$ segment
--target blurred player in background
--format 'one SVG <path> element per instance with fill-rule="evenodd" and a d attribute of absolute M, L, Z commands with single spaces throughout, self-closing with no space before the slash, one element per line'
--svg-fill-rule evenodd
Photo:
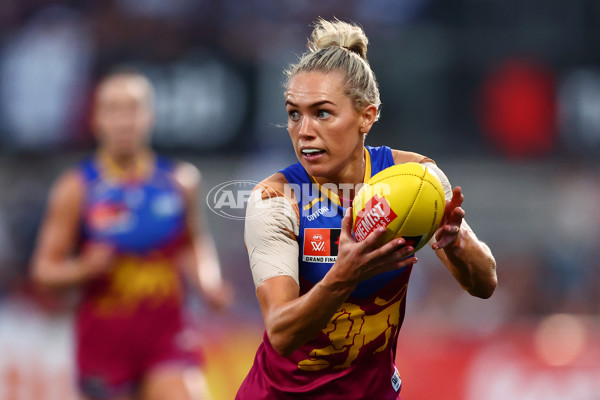
<path fill-rule="evenodd" d="M 445 189 L 447 202 L 444 218 L 432 244 L 433 249 L 461 286 L 474 296 L 485 298 L 491 296 L 496 286 L 496 265 L 490 249 L 476 237 L 464 220 L 463 196 L 459 187 L 452 189 L 448 180 L 431 159 L 415 153 L 393 150 L 387 147 L 364 147 L 365 137 L 379 116 L 379 92 L 375 78 L 366 58 L 367 38 L 360 27 L 342 22 L 318 20 L 307 52 L 289 71 L 285 94 L 289 133 L 299 162 L 267 178 L 253 193 L 247 207 L 245 240 L 266 330 L 252 368 L 238 391 L 237 400 L 279 399 L 381 400 L 398 398 L 402 382 L 394 365 L 397 338 L 404 316 L 408 280 L 416 257 L 407 257 L 414 248 L 402 238 L 383 243 L 378 240 L 387 229 L 381 227 L 362 242 L 356 242 L 351 235 L 352 218 L 349 206 L 355 190 L 344 193 L 342 186 L 354 188 L 385 168 L 409 161 L 426 164 L 441 178 Z"/>
<path fill-rule="evenodd" d="M 206 399 L 209 395 L 200 369 L 198 350 L 190 347 L 185 335 L 184 305 L 186 280 L 201 293 L 212 307 L 219 309 L 231 302 L 232 293 L 229 285 L 223 282 L 214 245 L 199 206 L 200 174 L 194 166 L 166 159 L 154 153 L 149 146 L 149 137 L 154 122 L 153 89 L 148 79 L 134 71 L 122 70 L 104 77 L 98 85 L 94 99 L 93 128 L 97 136 L 98 148 L 94 155 L 60 177 L 52 188 L 45 218 L 42 224 L 33 261 L 33 278 L 42 287 L 57 289 L 80 286 L 82 297 L 76 316 L 77 363 L 79 388 L 85 399 Z"/>

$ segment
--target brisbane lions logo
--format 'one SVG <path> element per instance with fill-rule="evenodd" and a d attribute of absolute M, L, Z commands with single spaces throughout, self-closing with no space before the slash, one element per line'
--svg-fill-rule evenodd
<path fill-rule="evenodd" d="M 399 329 L 400 311 L 401 303 L 406 295 L 407 285 L 404 285 L 389 301 L 377 297 L 374 302 L 374 312 L 368 314 L 360 307 L 351 303 L 344 303 L 330 321 L 327 326 L 322 332 L 329 339 L 330 345 L 320 348 L 315 348 L 309 353 L 310 357 L 297 363 L 300 370 L 316 371 L 330 367 L 336 369 L 349 368 L 361 352 L 366 352 L 366 356 L 382 352 L 390 347 L 390 339 L 394 339 Z M 342 360 L 335 356 L 343 355 Z"/>

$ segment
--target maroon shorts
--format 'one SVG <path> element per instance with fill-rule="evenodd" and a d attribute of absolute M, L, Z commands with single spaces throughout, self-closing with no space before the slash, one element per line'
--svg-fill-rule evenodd
<path fill-rule="evenodd" d="M 79 387 L 83 394 L 95 399 L 107 399 L 135 392 L 144 378 L 150 371 L 164 365 L 176 364 L 184 366 L 199 365 L 201 361 L 201 355 L 198 348 L 185 332 L 178 312 L 163 312 L 153 310 L 147 312 L 141 311 L 127 317 L 117 318 L 100 318 L 80 313 L 77 322 L 77 362 Z"/>

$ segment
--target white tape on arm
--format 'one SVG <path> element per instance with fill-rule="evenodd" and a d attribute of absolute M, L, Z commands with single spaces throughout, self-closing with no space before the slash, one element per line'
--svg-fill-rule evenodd
<path fill-rule="evenodd" d="M 299 223 L 296 213 L 289 201 L 284 197 L 276 197 L 262 198 L 262 189 L 257 189 L 250 197 L 247 205 L 244 238 L 247 249 L 255 287 L 257 287 L 266 280 L 276 276 L 291 276 L 299 285 L 298 258 L 299 248 L 296 238 L 299 233 Z"/>
<path fill-rule="evenodd" d="M 452 197 L 452 187 L 447 176 L 443 172 L 436 164 L 427 162 L 427 163 L 422 164 L 429 168 L 429 171 L 433 174 L 438 177 L 442 184 L 444 190 L 445 196 L 446 201 L 450 201 Z M 428 241 L 429 245 L 431 245 L 437 241 L 435 235 Z"/>
<path fill-rule="evenodd" d="M 438 177 L 442 184 L 445 194 L 445 198 L 448 202 L 452 197 L 452 187 L 447 177 L 439 167 L 433 163 L 427 162 L 422 164 L 428 167 L 431 173 Z"/>

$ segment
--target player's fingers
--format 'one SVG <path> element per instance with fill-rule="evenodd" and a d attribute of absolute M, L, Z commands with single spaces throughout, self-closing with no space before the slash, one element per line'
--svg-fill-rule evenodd
<path fill-rule="evenodd" d="M 344 216 L 342 220 L 341 229 L 341 237 L 348 238 L 352 239 L 352 212 L 350 207 L 348 208 L 347 208 Z"/>
<path fill-rule="evenodd" d="M 382 272 L 390 271 L 404 268 L 408 266 L 413 265 L 418 261 L 416 257 L 415 256 L 411 256 L 409 257 L 405 256 L 403 257 L 390 262 L 382 263 L 382 267 L 385 269 Z"/>
<path fill-rule="evenodd" d="M 460 227 L 456 225 L 445 225 L 439 229 L 441 229 L 441 233 L 437 236 L 436 234 L 437 242 L 432 245 L 432 248 L 435 250 L 441 249 L 453 243 L 457 239 L 460 229 Z"/>
<path fill-rule="evenodd" d="M 410 246 L 406 246 L 406 241 L 402 238 L 395 238 L 381 246 L 375 248 L 370 252 L 370 256 L 373 260 L 377 259 L 381 259 L 387 257 L 393 257 L 394 252 L 401 252 L 403 257 L 407 256 L 410 252 L 415 250 Z M 393 259 L 392 262 L 396 262 Z"/>
<path fill-rule="evenodd" d="M 443 239 L 441 239 L 431 245 L 432 249 L 434 250 L 438 250 L 442 249 L 446 246 L 448 245 L 448 241 Z"/>
<path fill-rule="evenodd" d="M 447 239 L 443 239 L 433 244 L 432 247 L 433 250 L 438 250 L 443 249 L 451 243 L 453 242 Z"/>
<path fill-rule="evenodd" d="M 452 196 L 452 198 L 448 201 L 446 203 L 446 207 L 445 212 L 447 215 L 450 214 L 453 209 L 461 206 L 464 199 L 461 188 L 458 186 L 453 189 Z"/>
<path fill-rule="evenodd" d="M 368 252 L 381 247 L 383 245 L 382 238 L 385 234 L 387 230 L 385 227 L 378 227 L 368 234 L 364 241 L 361 242 L 364 250 Z"/>
<path fill-rule="evenodd" d="M 462 203 L 464 199 L 464 196 L 462 192 L 462 188 L 460 186 L 456 186 L 453 190 L 453 199 L 455 199 L 459 202 Z"/>
<path fill-rule="evenodd" d="M 407 266 L 416 264 L 418 261 L 418 259 L 414 256 L 406 258 L 405 258 L 401 260 L 395 264 L 396 269 L 403 268 Z"/>
<path fill-rule="evenodd" d="M 414 254 L 415 249 L 413 247 L 408 245 L 408 246 L 401 247 L 399 248 L 391 254 L 391 260 L 394 264 L 402 262 L 407 259 L 412 257 L 410 256 Z"/>
<path fill-rule="evenodd" d="M 448 224 L 452 225 L 450 224 L 460 225 L 466 214 L 466 213 L 463 208 L 458 207 L 453 210 L 452 211 L 449 217 L 447 225 Z"/>
<path fill-rule="evenodd" d="M 456 235 L 459 232 L 462 220 L 460 219 L 457 221 L 448 221 L 443 225 L 441 227 L 441 232 L 440 237 Z"/>
<path fill-rule="evenodd" d="M 434 239 L 435 237 L 436 241 L 439 241 L 443 232 L 445 224 L 443 222 L 434 233 Z"/>

